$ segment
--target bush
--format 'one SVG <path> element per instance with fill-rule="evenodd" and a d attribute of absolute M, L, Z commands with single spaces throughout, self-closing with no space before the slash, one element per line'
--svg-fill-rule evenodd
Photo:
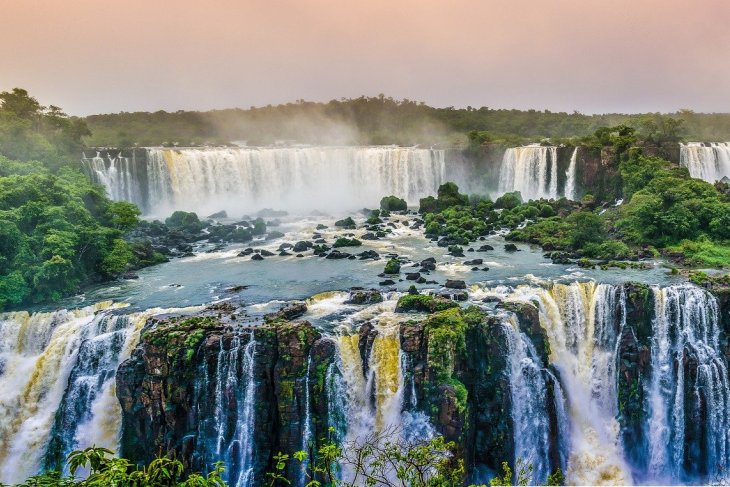
<path fill-rule="evenodd" d="M 171 229 L 180 230 L 192 233 L 198 233 L 202 230 L 203 226 L 196 213 L 192 212 L 179 211 L 175 211 L 172 215 L 165 220 L 165 224 Z"/>
<path fill-rule="evenodd" d="M 393 195 L 387 196 L 381 199 L 380 204 L 380 208 L 387 211 L 407 211 L 407 204 L 405 200 L 397 197 Z"/>
<path fill-rule="evenodd" d="M 521 193 L 518 191 L 506 193 L 497 199 L 494 204 L 494 207 L 498 209 L 513 209 L 522 204 L 522 200 Z"/>

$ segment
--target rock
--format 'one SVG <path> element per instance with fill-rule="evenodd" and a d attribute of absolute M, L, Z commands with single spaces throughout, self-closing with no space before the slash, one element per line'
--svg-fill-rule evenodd
<path fill-rule="evenodd" d="M 482 245 L 476 250 L 479 252 L 491 251 L 495 249 L 490 245 Z"/>
<path fill-rule="evenodd" d="M 477 265 L 481 265 L 483 263 L 483 259 L 479 258 L 477 259 L 469 260 L 464 262 L 464 265 L 471 266 Z"/>
<path fill-rule="evenodd" d="M 312 248 L 313 244 L 311 242 L 305 241 L 298 241 L 291 249 L 295 252 L 304 252 L 311 248 Z"/>
<path fill-rule="evenodd" d="M 427 282 L 425 278 L 424 277 L 420 277 L 415 281 L 419 284 L 425 284 Z"/>
<path fill-rule="evenodd" d="M 326 244 L 326 240 L 324 238 L 321 238 L 314 240 L 313 244 Z"/>
<path fill-rule="evenodd" d="M 422 260 L 420 264 L 423 269 L 427 270 L 432 271 L 436 270 L 436 262 L 435 258 L 434 259 L 433 257 Z"/>
<path fill-rule="evenodd" d="M 260 251 L 260 255 L 267 257 L 273 256 L 276 255 L 272 252 L 265 249 L 261 249 Z"/>
<path fill-rule="evenodd" d="M 128 280 L 134 280 L 139 279 L 139 276 L 133 272 L 128 272 L 124 274 L 123 274 L 122 278 Z"/>
<path fill-rule="evenodd" d="M 511 243 L 508 243 L 504 245 L 504 250 L 508 252 L 512 252 L 519 251 L 519 250 L 515 244 Z"/>
<path fill-rule="evenodd" d="M 501 303 L 502 301 L 502 299 L 500 297 L 496 296 L 488 296 L 484 298 L 483 297 L 482 302 L 487 303 Z"/>
<path fill-rule="evenodd" d="M 326 255 L 326 259 L 343 259 L 348 258 L 352 256 L 353 257 L 351 254 L 337 250 L 333 250 L 328 254 Z"/>
<path fill-rule="evenodd" d="M 390 279 L 387 279 L 380 282 L 379 283 L 380 286 L 388 286 L 396 284 L 394 283 L 396 282 Z"/>
<path fill-rule="evenodd" d="M 237 293 L 244 290 L 248 289 L 249 285 L 236 285 L 223 289 L 227 293 Z"/>
<path fill-rule="evenodd" d="M 356 225 L 354 221 L 351 217 L 347 217 L 347 218 L 340 220 L 339 220 L 335 222 L 335 226 L 347 229 L 355 229 Z"/>
<path fill-rule="evenodd" d="M 322 224 L 318 224 L 316 227 L 316 230 L 323 230 L 328 228 L 327 226 Z"/>
<path fill-rule="evenodd" d="M 361 237 L 362 240 L 378 240 L 379 238 L 378 236 L 371 232 L 370 232 L 363 234 Z"/>
<path fill-rule="evenodd" d="M 372 304 L 382 302 L 383 298 L 379 290 L 374 289 L 370 289 L 352 288 L 350 292 L 349 298 L 345 302 L 345 304 Z"/>
<path fill-rule="evenodd" d="M 307 312 L 307 305 L 303 302 L 293 302 L 285 304 L 278 312 L 270 313 L 264 316 L 264 320 L 267 322 L 271 322 L 281 320 L 289 321 L 302 316 Z"/>
<path fill-rule="evenodd" d="M 251 254 L 254 252 L 252 248 L 249 247 L 238 253 L 237 256 L 241 257 L 250 255 Z"/>
<path fill-rule="evenodd" d="M 227 213 L 224 209 L 220 211 L 212 214 L 207 217 L 209 219 L 224 219 L 228 217 Z"/>
<path fill-rule="evenodd" d="M 392 256 L 388 261 L 385 266 L 384 273 L 387 274 L 398 274 L 400 271 L 401 265 L 399 260 Z"/>
<path fill-rule="evenodd" d="M 305 256 L 302 255 L 304 254 L 296 254 L 296 257 L 300 258 Z"/>
<path fill-rule="evenodd" d="M 278 250 L 281 251 L 285 250 L 290 249 L 294 246 L 290 243 L 289 243 L 286 242 L 279 245 Z"/>
<path fill-rule="evenodd" d="M 447 279 L 446 283 L 445 283 L 444 287 L 451 289 L 466 289 L 466 286 L 465 281 L 461 280 L 457 280 Z"/>
<path fill-rule="evenodd" d="M 379 255 L 376 251 L 372 250 L 368 250 L 362 252 L 356 255 L 361 259 L 359 260 L 369 260 L 367 259 L 377 260 L 381 257 Z"/>
<path fill-rule="evenodd" d="M 476 267 L 472 267 L 471 270 L 472 271 L 478 271 L 479 269 L 479 268 L 475 266 Z"/>
<path fill-rule="evenodd" d="M 288 252 L 281 250 L 283 251 L 280 251 L 278 255 L 281 256 L 291 256 L 292 254 Z"/>
<path fill-rule="evenodd" d="M 484 271 L 488 271 L 491 269 L 488 267 L 484 267 L 480 270 Z"/>
<path fill-rule="evenodd" d="M 264 259 L 264 257 L 257 253 L 252 255 L 251 260 L 258 261 L 263 261 Z"/>
<path fill-rule="evenodd" d="M 435 296 L 423 294 L 410 294 L 400 297 L 397 303 L 395 311 L 399 313 L 408 312 L 414 312 L 433 313 L 452 308 L 458 307 L 458 304 L 447 298 L 440 296 Z"/>
<path fill-rule="evenodd" d="M 422 277 L 421 276 L 420 273 L 416 272 L 414 273 L 406 273 L 406 280 L 410 280 L 414 281 L 417 280 Z"/>

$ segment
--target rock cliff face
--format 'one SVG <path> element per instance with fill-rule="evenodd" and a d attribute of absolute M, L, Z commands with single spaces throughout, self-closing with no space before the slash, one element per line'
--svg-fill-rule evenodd
<path fill-rule="evenodd" d="M 238 325 L 231 309 L 225 306 L 209 309 L 196 316 L 159 316 L 150 321 L 133 356 L 120 367 L 117 376 L 117 390 L 123 413 L 122 454 L 134 462 L 146 462 L 161 453 L 177 455 L 190 470 L 205 470 L 211 466 L 213 457 L 226 457 L 229 475 L 238 477 L 250 469 L 255 479 L 263 479 L 275 453 L 309 449 L 303 442 L 307 420 L 313 441 L 326 436 L 327 398 L 324 383 L 324 372 L 334 358 L 334 346 L 307 322 L 275 322 L 249 328 Z M 290 478 L 297 478 L 296 466 L 291 464 Z M 307 416 L 306 398 L 310 399 L 311 411 Z M 250 454 L 245 451 L 248 445 L 255 445 Z"/>

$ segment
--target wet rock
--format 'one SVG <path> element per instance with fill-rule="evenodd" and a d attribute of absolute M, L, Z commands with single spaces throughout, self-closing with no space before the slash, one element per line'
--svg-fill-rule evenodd
<path fill-rule="evenodd" d="M 228 217 L 227 212 L 223 210 L 212 214 L 207 217 L 209 219 L 224 219 Z"/>
<path fill-rule="evenodd" d="M 504 245 L 504 250 L 508 252 L 512 252 L 519 251 L 519 250 L 515 244 L 511 243 L 508 243 Z"/>
<path fill-rule="evenodd" d="M 304 252 L 311 248 L 312 248 L 313 244 L 311 242 L 305 241 L 299 241 L 295 243 L 292 249 L 295 252 Z"/>
<path fill-rule="evenodd" d="M 288 252 L 284 251 L 280 251 L 278 255 L 281 256 L 291 256 L 292 254 Z"/>
<path fill-rule="evenodd" d="M 396 282 L 390 279 L 387 279 L 380 282 L 379 283 L 380 286 L 388 286 L 396 284 L 394 283 Z"/>
<path fill-rule="evenodd" d="M 476 250 L 479 252 L 491 251 L 495 249 L 490 245 L 486 245 L 486 244 L 481 246 Z"/>
<path fill-rule="evenodd" d="M 263 261 L 264 259 L 265 258 L 261 255 L 257 253 L 256 253 L 251 256 L 251 260 L 258 261 Z"/>
<path fill-rule="evenodd" d="M 266 257 L 274 256 L 275 254 L 272 252 L 265 249 L 261 249 L 259 253 L 263 256 Z"/>
<path fill-rule="evenodd" d="M 250 255 L 251 254 L 254 252 L 252 248 L 249 247 L 238 253 L 237 256 L 241 257 Z"/>
<path fill-rule="evenodd" d="M 378 240 L 379 238 L 378 236 L 371 232 L 370 232 L 363 234 L 361 237 L 362 240 Z"/>
<path fill-rule="evenodd" d="M 381 257 L 379 255 L 376 251 L 372 250 L 368 250 L 362 252 L 356 255 L 361 259 L 359 260 L 369 260 L 367 259 L 377 260 Z"/>
<path fill-rule="evenodd" d="M 465 281 L 461 280 L 457 280 L 447 279 L 446 283 L 445 283 L 444 287 L 451 289 L 466 289 L 466 286 Z"/>
<path fill-rule="evenodd" d="M 281 251 L 285 250 L 290 249 L 294 246 L 290 243 L 289 243 L 286 242 L 279 245 L 278 250 Z"/>
<path fill-rule="evenodd" d="M 405 273 L 406 277 L 406 280 L 410 280 L 414 281 L 419 279 L 421 277 L 420 273 L 416 272 L 414 273 Z"/>
<path fill-rule="evenodd" d="M 373 289 L 351 288 L 349 299 L 345 301 L 345 304 L 372 304 L 382 302 L 383 300 L 382 294 L 377 289 Z"/>
<path fill-rule="evenodd" d="M 270 322 L 282 320 L 289 321 L 300 317 L 307 312 L 307 305 L 303 302 L 293 302 L 285 304 L 278 312 L 265 314 L 264 319 L 266 322 Z"/>
<path fill-rule="evenodd" d="M 134 280 L 139 279 L 139 276 L 133 272 L 126 272 L 122 277 L 127 280 Z"/>
<path fill-rule="evenodd" d="M 479 258 L 477 259 L 469 260 L 464 262 L 464 265 L 471 266 L 480 265 L 483 263 L 483 259 Z"/>
<path fill-rule="evenodd" d="M 333 250 L 328 254 L 326 255 L 326 259 L 345 259 L 351 257 L 352 255 L 348 253 L 339 251 L 340 250 Z"/>
<path fill-rule="evenodd" d="M 316 230 L 323 230 L 328 228 L 328 226 L 322 224 L 318 224 L 316 227 Z"/>

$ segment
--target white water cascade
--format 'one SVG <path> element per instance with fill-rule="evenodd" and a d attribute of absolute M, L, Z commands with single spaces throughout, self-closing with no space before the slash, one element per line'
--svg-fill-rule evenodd
<path fill-rule="evenodd" d="M 510 298 L 538 305 L 541 324 L 548 336 L 551 351 L 549 359 L 559 372 L 560 382 L 568 403 L 567 414 L 569 425 L 566 480 L 569 485 L 625 485 L 631 482 L 630 470 L 623 457 L 619 436 L 620 427 L 617 420 L 616 381 L 615 366 L 618 340 L 624 319 L 622 311 L 624 298 L 621 289 L 611 285 L 577 282 L 569 285 L 555 284 L 549 289 L 520 286 Z M 537 452 L 540 457 L 542 449 L 538 447 Z M 539 431 L 536 436 L 545 435 Z"/>
<path fill-rule="evenodd" d="M 211 465 L 218 461 L 223 461 L 226 466 L 225 478 L 232 487 L 248 487 L 253 485 L 254 425 L 255 380 L 254 375 L 254 357 L 256 346 L 253 330 L 244 337 L 236 334 L 227 348 L 222 338 L 214 372 L 210 374 L 206 363 L 201 364 L 201 380 L 196 382 L 197 400 L 196 408 L 200 416 L 198 426 L 197 454 L 205 465 Z M 210 395 L 212 391 L 214 404 L 212 418 L 205 414 L 209 411 Z"/>
<path fill-rule="evenodd" d="M 84 164 L 93 179 L 106 187 L 113 199 L 122 199 L 138 204 L 148 215 L 165 216 L 176 210 L 194 211 L 202 215 L 224 210 L 233 215 L 239 215 L 265 208 L 283 209 L 296 212 L 312 210 L 345 211 L 375 205 L 384 196 L 392 194 L 405 199 L 410 205 L 416 205 L 421 197 L 436 193 L 437 187 L 448 179 L 457 179 L 452 173 L 446 178 L 444 150 L 380 146 L 375 147 L 217 148 L 195 149 L 147 148 L 147 161 L 145 167 L 138 167 L 122 157 L 105 159 L 98 157 L 85 159 Z"/>
<path fill-rule="evenodd" d="M 651 477 L 671 482 L 687 480 L 685 473 L 705 473 L 711 479 L 718 475 L 726 475 L 730 466 L 730 390 L 726 363 L 722 355 L 719 340 L 718 306 L 714 297 L 702 289 L 690 285 L 666 288 L 653 288 L 655 307 L 651 356 L 653 374 L 649 391 L 649 418 L 648 423 L 649 473 Z M 687 441 L 698 450 L 689 453 L 692 457 L 687 472 L 685 462 Z M 699 430 L 705 441 L 689 438 L 692 429 Z M 697 368 L 687 368 L 687 363 L 693 363 Z"/>
<path fill-rule="evenodd" d="M 576 192 L 576 173 L 577 159 L 578 147 L 575 147 L 572 154 L 566 174 L 566 179 L 564 195 L 567 199 L 571 200 L 575 200 L 577 195 Z"/>
<path fill-rule="evenodd" d="M 0 390 L 4 391 L 0 397 L 0 482 L 17 483 L 44 468 L 62 468 L 67 454 L 75 449 L 95 445 L 117 450 L 121 425 L 121 409 L 115 395 L 115 373 L 120 363 L 129 357 L 139 338 L 139 332 L 149 316 L 160 309 L 126 315 L 114 314 L 112 302 L 105 302 L 74 311 L 60 310 L 50 313 L 15 312 L 0 314 Z"/>
<path fill-rule="evenodd" d="M 551 146 L 543 146 L 539 144 L 532 144 L 526 146 L 507 149 L 503 157 L 500 173 L 498 190 L 499 194 L 515 191 L 519 191 L 525 201 L 543 198 L 549 199 L 558 198 L 558 168 L 557 147 Z"/>
<path fill-rule="evenodd" d="M 701 179 L 710 182 L 714 182 L 730 176 L 730 142 L 714 143 L 710 143 L 691 142 L 689 143 L 680 145 L 680 164 L 688 169 L 691 177 Z"/>
<path fill-rule="evenodd" d="M 544 376 L 547 372 L 540 364 L 533 344 L 519 329 L 519 324 L 513 315 L 503 324 L 508 342 L 510 389 L 512 401 L 512 418 L 514 426 L 514 450 L 513 466 L 520 460 L 533 467 L 532 476 L 536 484 L 544 483 L 550 473 L 549 449 L 550 445 L 550 429 L 546 398 L 547 392 L 547 384 Z"/>
<path fill-rule="evenodd" d="M 132 157 L 126 157 L 119 153 L 115 155 L 107 152 L 105 158 L 98 151 L 94 157 L 87 157 L 84 153 L 83 163 L 92 180 L 104 187 L 111 199 L 133 202 L 139 204 L 143 203 L 144 191 L 138 183 L 140 176 L 133 152 Z"/>

